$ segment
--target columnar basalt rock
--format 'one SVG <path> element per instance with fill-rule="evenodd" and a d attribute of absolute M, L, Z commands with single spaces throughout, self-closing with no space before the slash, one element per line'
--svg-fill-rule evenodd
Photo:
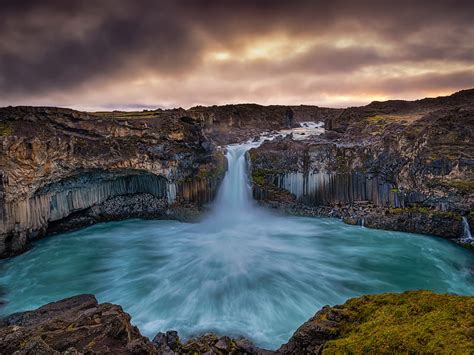
<path fill-rule="evenodd" d="M 471 218 L 474 205 L 474 147 L 471 142 L 474 131 L 474 89 L 445 98 L 422 100 L 413 103 L 399 102 L 375 103 L 365 107 L 348 109 L 339 117 L 326 120 L 327 129 L 325 134 L 302 141 L 294 141 L 289 137 L 265 143 L 260 147 L 250 151 L 248 157 L 252 169 L 253 191 L 254 197 L 269 206 L 283 209 L 295 214 L 312 215 L 329 215 L 343 218 L 346 222 L 370 227 L 431 234 L 456 239 L 462 236 L 462 216 Z"/>
<path fill-rule="evenodd" d="M 115 117 L 94 115 L 66 109 L 25 107 L 0 108 L 1 156 L 0 256 L 9 256 L 24 251 L 30 241 L 46 234 L 51 226 L 57 232 L 73 227 L 78 227 L 99 221 L 136 217 L 156 217 L 181 218 L 187 215 L 182 210 L 199 208 L 213 199 L 225 171 L 225 158 L 203 134 L 199 122 L 164 114 L 158 117 L 139 116 Z M 149 203 L 138 203 L 136 195 L 142 195 Z M 128 207 L 132 200 L 137 208 L 132 210 Z"/>

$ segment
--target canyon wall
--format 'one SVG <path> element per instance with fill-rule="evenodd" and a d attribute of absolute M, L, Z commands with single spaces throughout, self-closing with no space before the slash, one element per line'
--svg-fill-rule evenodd
<path fill-rule="evenodd" d="M 4 257 L 24 251 L 31 240 L 50 233 L 59 232 L 101 221 L 134 217 L 155 218 L 161 217 L 185 219 L 194 218 L 198 209 L 213 199 L 220 181 L 225 173 L 225 157 L 204 135 L 199 124 L 188 117 L 178 118 L 167 114 L 160 117 L 132 116 L 123 118 L 89 114 L 66 109 L 23 107 L 0 108 L 1 170 L 0 199 L 0 255 Z"/>
<path fill-rule="evenodd" d="M 462 216 L 472 224 L 474 201 L 474 147 L 472 141 L 474 129 L 474 89 L 445 98 L 424 100 L 412 103 L 398 102 L 376 103 L 360 108 L 351 108 L 337 117 L 325 120 L 327 129 L 323 135 L 310 138 L 304 141 L 296 141 L 288 137 L 264 144 L 259 148 L 251 150 L 248 157 L 252 167 L 253 193 L 255 198 L 268 206 L 284 209 L 292 213 L 307 215 L 327 215 L 341 217 L 347 222 L 377 228 L 432 234 L 460 240 L 463 236 Z"/>
<path fill-rule="evenodd" d="M 269 132 L 297 126 L 301 121 L 325 121 L 326 133 L 303 141 L 288 138 L 266 143 L 250 152 L 254 197 L 264 204 L 301 214 L 339 216 L 350 222 L 373 227 L 426 233 L 456 238 L 462 234 L 462 216 L 472 225 L 474 155 L 472 141 L 473 130 L 474 90 L 467 90 L 447 97 L 406 102 L 400 101 L 375 102 L 363 107 L 343 109 L 332 109 L 313 106 L 265 106 L 247 104 L 133 112 L 120 111 L 87 113 L 66 109 L 38 107 L 8 107 L 0 109 L 0 255 L 4 257 L 24 251 L 31 239 L 99 222 L 130 217 L 196 219 L 202 206 L 213 200 L 225 170 L 225 157 L 217 145 L 239 142 Z"/>
<path fill-rule="evenodd" d="M 214 106 L 206 107 L 200 106 L 194 107 L 186 111 L 186 114 L 201 122 L 204 132 L 214 141 L 220 144 L 238 143 L 260 135 L 264 132 L 270 132 L 298 126 L 298 122 L 307 121 L 321 121 L 336 117 L 343 110 L 313 106 L 302 105 L 298 106 L 287 106 L 275 105 L 265 106 L 254 104 L 235 104 L 237 105 Z"/>

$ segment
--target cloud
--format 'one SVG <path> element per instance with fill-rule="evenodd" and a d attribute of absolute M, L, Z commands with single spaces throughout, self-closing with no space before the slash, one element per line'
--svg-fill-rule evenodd
<path fill-rule="evenodd" d="M 30 0 L 20 1 L 0 0 L 0 104 L 43 104 L 97 108 L 113 103 L 127 105 L 172 105 L 183 106 L 244 101 L 286 103 L 325 103 L 338 105 L 388 96 L 404 97 L 460 89 L 472 83 L 474 51 L 474 1 L 464 1 L 322 1 L 244 0 L 239 1 L 197 0 L 105 0 L 93 2 L 82 0 Z"/>

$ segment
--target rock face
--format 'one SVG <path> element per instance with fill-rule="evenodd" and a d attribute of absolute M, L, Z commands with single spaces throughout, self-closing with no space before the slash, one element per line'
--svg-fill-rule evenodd
<path fill-rule="evenodd" d="M 204 107 L 200 106 L 189 109 L 186 113 L 200 122 L 205 132 L 211 139 L 219 144 L 225 144 L 241 142 L 259 135 L 265 131 L 279 130 L 298 126 L 298 122 L 303 121 L 321 121 L 335 117 L 343 110 L 302 105 L 298 106 L 282 106 L 276 105 L 264 106 L 253 104 L 239 104 L 233 105 Z"/>
<path fill-rule="evenodd" d="M 261 133 L 295 126 L 301 121 L 325 121 L 327 131 L 325 135 L 302 142 L 295 142 L 290 139 L 265 144 L 249 153 L 253 170 L 254 196 L 265 204 L 299 214 L 339 216 L 351 223 L 363 223 L 370 227 L 425 233 L 454 238 L 462 236 L 462 216 L 472 225 L 474 162 L 472 139 L 473 134 L 474 90 L 468 90 L 448 97 L 407 102 L 401 101 L 375 102 L 364 107 L 344 109 L 332 109 L 313 106 L 263 106 L 248 104 L 134 112 L 99 112 L 92 114 L 66 109 L 38 107 L 0 107 L 0 257 L 8 257 L 26 250 L 30 241 L 43 236 L 104 221 L 134 217 L 196 219 L 202 207 L 213 199 L 225 171 L 225 157 L 216 146 L 245 140 Z"/>
<path fill-rule="evenodd" d="M 119 306 L 111 304 L 99 304 L 93 295 L 80 295 L 46 305 L 33 311 L 13 314 L 4 319 L 0 327 L 0 354 L 75 354 L 92 353 L 125 354 L 158 354 L 157 350 L 149 340 L 141 335 L 138 329 L 130 324 L 130 316 Z"/>
<path fill-rule="evenodd" d="M 141 336 L 139 330 L 130 324 L 130 317 L 120 306 L 109 304 L 99 304 L 93 295 L 80 295 L 46 305 L 36 310 L 13 314 L 0 321 L 0 354 L 81 354 L 85 353 L 138 354 L 253 354 L 258 355 L 281 354 L 358 353 L 444 353 L 469 354 L 474 352 L 474 296 L 441 295 L 426 291 L 411 291 L 400 294 L 384 294 L 359 297 L 349 300 L 343 305 L 331 307 L 325 306 L 295 332 L 288 342 L 275 351 L 260 349 L 244 338 L 237 339 L 211 334 L 206 334 L 182 343 L 176 330 L 157 334 L 151 343 L 148 338 Z"/>
<path fill-rule="evenodd" d="M 59 232 L 101 221 L 134 217 L 150 217 L 184 218 L 194 215 L 193 211 L 212 200 L 225 170 L 225 157 L 203 133 L 199 123 L 186 116 L 179 118 L 167 113 L 160 116 L 136 116 L 117 117 L 106 115 L 94 115 L 66 109 L 25 107 L 9 107 L 0 109 L 0 178 L 0 256 L 5 257 L 24 251 L 31 240 L 53 232 Z"/>
<path fill-rule="evenodd" d="M 306 106 L 265 106 L 246 104 L 179 109 L 132 112 L 105 112 L 87 113 L 66 109 L 42 107 L 0 107 L 0 257 L 8 257 L 24 251 L 32 240 L 43 236 L 89 225 L 98 222 L 135 217 L 144 218 L 175 218 L 188 220 L 198 218 L 200 208 L 213 199 L 225 171 L 225 157 L 214 143 L 222 145 L 248 139 L 265 131 L 277 130 L 294 126 L 298 120 L 318 120 L 332 117 L 341 110 Z"/>
<path fill-rule="evenodd" d="M 474 147 L 472 140 L 474 129 L 474 89 L 445 98 L 421 100 L 417 102 L 400 102 L 374 103 L 365 107 L 343 110 L 338 117 L 332 117 L 326 120 L 327 131 L 322 135 L 303 141 L 294 141 L 289 138 L 267 143 L 249 152 L 252 171 L 254 197 L 266 205 L 287 210 L 292 213 L 307 215 L 330 215 L 344 218 L 346 222 L 378 228 L 430 234 L 456 239 L 461 238 L 463 233 L 462 216 L 472 220 L 474 203 Z"/>

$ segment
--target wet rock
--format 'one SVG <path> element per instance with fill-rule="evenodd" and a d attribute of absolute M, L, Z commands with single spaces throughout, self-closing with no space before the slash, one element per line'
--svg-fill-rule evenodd
<path fill-rule="evenodd" d="M 169 331 L 165 333 L 158 333 L 155 337 L 153 341 L 157 348 L 159 354 L 167 355 L 178 354 L 208 354 L 217 355 L 230 354 L 235 355 L 239 354 L 258 355 L 267 355 L 274 354 L 274 352 L 262 349 L 255 346 L 248 340 L 244 338 L 234 339 L 227 336 L 222 336 L 220 337 L 211 333 L 190 339 L 185 343 L 181 343 L 176 331 Z"/>
<path fill-rule="evenodd" d="M 214 347 L 221 351 L 228 352 L 232 351 L 235 346 L 235 344 L 229 337 L 225 336 L 221 337 L 220 337 L 216 343 L 215 342 Z"/>
<path fill-rule="evenodd" d="M 153 340 L 153 343 L 157 345 L 157 347 L 163 351 L 173 351 L 179 348 L 180 344 L 180 340 L 178 335 L 178 331 L 170 330 L 165 333 L 161 333 L 161 332 L 156 335 Z"/>

